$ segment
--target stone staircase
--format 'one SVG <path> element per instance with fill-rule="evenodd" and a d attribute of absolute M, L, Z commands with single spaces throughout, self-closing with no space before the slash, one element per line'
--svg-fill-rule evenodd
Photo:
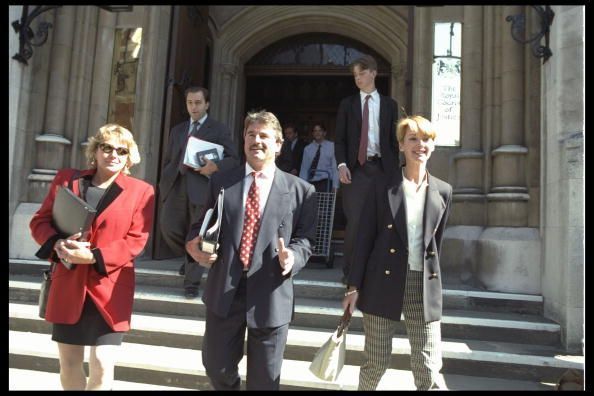
<path fill-rule="evenodd" d="M 453 390 L 552 390 L 556 381 L 562 373 L 571 368 L 583 370 L 585 357 L 566 353 L 560 348 L 560 326 L 542 316 L 542 296 L 486 292 L 444 285 L 444 313 L 442 328 L 444 362 L 442 372 L 449 388 Z M 181 260 L 138 260 L 137 265 L 137 284 L 131 331 L 125 336 L 116 368 L 114 389 L 191 389 L 206 390 L 211 389 L 201 361 L 201 347 L 204 330 L 205 307 L 200 299 L 186 300 L 182 292 L 182 277 L 177 274 Z M 281 390 L 356 390 L 359 367 L 362 363 L 364 339 L 361 312 L 354 313 L 347 339 L 346 365 L 335 383 L 319 380 L 309 372 L 308 366 L 316 351 L 336 327 L 342 312 L 340 304 L 344 288 L 340 282 L 342 259 L 338 252 L 333 268 L 327 268 L 324 262 L 311 262 L 295 279 L 296 296 L 295 318 L 290 327 L 281 376 Z M 37 317 L 37 302 L 41 273 L 49 264 L 41 261 L 10 259 L 9 344 L 9 390 L 24 389 L 61 389 L 57 373 L 59 369 L 57 347 L 51 340 L 51 325 Z M 391 367 L 382 380 L 378 389 L 404 390 L 415 389 L 409 363 L 410 348 L 402 321 L 393 342 Z M 245 377 L 245 358 L 240 365 L 240 374 Z M 30 378 L 48 381 L 46 388 Z"/>

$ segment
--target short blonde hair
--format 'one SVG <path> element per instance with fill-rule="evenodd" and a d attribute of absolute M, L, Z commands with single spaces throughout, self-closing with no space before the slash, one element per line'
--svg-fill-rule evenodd
<path fill-rule="evenodd" d="M 396 129 L 396 137 L 399 143 L 404 143 L 404 138 L 408 130 L 412 131 L 414 133 L 418 134 L 420 138 L 425 138 L 427 137 L 434 140 L 437 135 L 437 131 L 431 122 L 425 118 L 416 114 L 415 116 L 408 116 L 403 118 L 398 121 Z"/>
<path fill-rule="evenodd" d="M 132 133 L 127 129 L 115 123 L 111 123 L 100 127 L 96 134 L 89 139 L 89 143 L 86 149 L 85 154 L 88 164 L 92 169 L 96 168 L 95 154 L 99 148 L 99 145 L 113 138 L 124 144 L 128 148 L 129 152 L 126 163 L 122 172 L 125 174 L 130 174 L 129 169 L 134 165 L 140 163 L 141 160 L 137 144 L 135 142 Z"/>
<path fill-rule="evenodd" d="M 254 123 L 259 123 L 264 125 L 274 130 L 275 132 L 277 142 L 282 143 L 283 139 L 282 128 L 280 123 L 276 116 L 273 113 L 263 110 L 256 112 L 248 112 L 248 113 L 244 121 L 244 128 L 243 135 L 245 135 L 249 126 Z"/>

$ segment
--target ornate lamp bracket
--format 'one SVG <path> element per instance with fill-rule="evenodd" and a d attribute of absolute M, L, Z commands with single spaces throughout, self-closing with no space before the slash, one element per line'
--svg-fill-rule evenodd
<path fill-rule="evenodd" d="M 12 58 L 28 66 L 28 60 L 33 56 L 33 46 L 39 47 L 47 41 L 50 29 L 53 25 L 47 22 L 40 22 L 37 27 L 37 31 L 34 33 L 31 27 L 33 20 L 43 13 L 55 8 L 62 7 L 62 5 L 42 6 L 36 6 L 30 14 L 29 11 L 29 5 L 23 5 L 21 19 L 13 21 L 11 25 L 19 36 L 19 50 Z M 125 5 L 113 5 L 109 6 L 97 6 L 111 12 L 127 12 L 132 11 L 133 6 Z"/>
<path fill-rule="evenodd" d="M 47 41 L 49 30 L 53 25 L 47 22 L 42 22 L 38 24 L 36 33 L 34 33 L 31 27 L 31 23 L 36 17 L 45 12 L 55 8 L 62 7 L 59 5 L 55 6 L 36 6 L 30 14 L 28 11 L 28 5 L 23 5 L 21 20 L 16 20 L 12 22 L 12 26 L 17 34 L 19 35 L 19 52 L 15 54 L 12 58 L 26 65 L 28 64 L 27 60 L 30 59 L 33 53 L 32 46 L 41 46 Z"/>
<path fill-rule="evenodd" d="M 525 26 L 526 16 L 524 12 L 516 15 L 510 15 L 506 17 L 506 22 L 512 22 L 511 29 L 512 38 L 517 42 L 523 44 L 527 44 L 531 43 L 532 51 L 533 55 L 538 58 L 543 58 L 543 65 L 552 54 L 552 52 L 549 47 L 549 35 L 554 16 L 555 15 L 550 6 L 530 6 L 536 11 L 540 21 L 539 31 L 527 39 L 524 39 L 525 35 Z M 543 36 L 545 37 L 545 45 L 540 45 L 540 42 Z"/>

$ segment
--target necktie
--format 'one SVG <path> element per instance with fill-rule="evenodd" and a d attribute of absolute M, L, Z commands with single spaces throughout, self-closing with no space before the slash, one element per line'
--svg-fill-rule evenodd
<path fill-rule="evenodd" d="M 198 121 L 194 121 L 193 120 L 192 125 L 188 134 L 188 138 L 190 136 L 195 136 L 197 130 L 200 124 Z"/>
<path fill-rule="evenodd" d="M 200 124 L 198 121 L 193 121 L 189 132 L 188 133 L 186 142 L 183 149 L 179 165 L 179 170 L 180 174 L 185 175 L 187 170 L 186 166 L 183 163 L 183 158 L 184 158 L 187 145 L 187 141 L 188 141 L 190 136 L 195 136 L 197 129 Z"/>
<path fill-rule="evenodd" d="M 366 95 L 365 99 L 362 118 L 362 122 L 360 142 L 358 154 L 358 160 L 361 166 L 365 165 L 367 154 L 368 137 L 369 125 L 369 108 L 368 101 L 371 95 Z"/>
<path fill-rule="evenodd" d="M 309 172 L 309 180 L 312 180 L 315 175 L 315 171 L 317 168 L 320 158 L 320 156 L 321 144 L 318 144 L 318 147 L 315 155 L 312 161 Z"/>
<path fill-rule="evenodd" d="M 245 209 L 244 223 L 240 246 L 240 260 L 245 271 L 250 266 L 260 225 L 259 187 L 257 183 L 257 179 L 260 173 L 258 172 L 252 172 L 254 179 L 248 192 Z"/>

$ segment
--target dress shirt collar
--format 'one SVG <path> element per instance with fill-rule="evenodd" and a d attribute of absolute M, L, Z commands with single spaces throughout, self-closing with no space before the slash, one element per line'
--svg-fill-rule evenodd
<path fill-rule="evenodd" d="M 369 93 L 365 93 L 364 91 L 360 90 L 360 97 L 363 104 L 365 100 L 365 99 L 367 95 L 371 95 L 371 100 L 376 101 L 379 99 L 379 94 L 377 90 L 377 89 Z"/>
<path fill-rule="evenodd" d="M 418 185 L 413 181 L 408 180 L 405 176 L 405 167 L 402 167 L 402 169 L 403 187 L 408 191 L 417 193 L 416 192 L 420 191 L 428 186 L 428 172 L 426 171 L 424 176 L 419 185 Z"/>
<path fill-rule="evenodd" d="M 202 118 L 198 120 L 199 124 L 199 126 L 202 126 L 206 120 L 208 116 L 207 112 Z M 194 121 L 191 117 L 190 119 L 190 128 Z"/>
<path fill-rule="evenodd" d="M 265 168 L 259 173 L 261 173 L 260 178 L 268 179 L 273 180 L 276 169 L 276 166 L 272 165 L 274 166 L 263 167 Z M 245 172 L 245 178 L 253 172 L 255 172 L 255 171 L 246 161 Z"/>

